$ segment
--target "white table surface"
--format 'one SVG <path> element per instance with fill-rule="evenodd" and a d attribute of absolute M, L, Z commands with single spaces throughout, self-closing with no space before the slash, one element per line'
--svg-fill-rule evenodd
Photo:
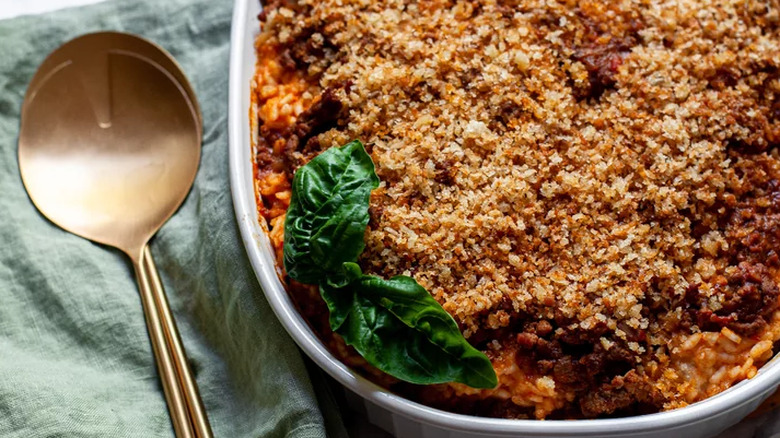
<path fill-rule="evenodd" d="M 21 15 L 36 14 L 76 6 L 98 3 L 105 0 L 0 0 L 0 19 L 10 18 Z M 780 415 L 774 412 L 774 415 L 761 417 L 750 421 L 745 421 L 733 427 L 716 438 L 780 438 Z M 380 437 L 385 435 L 366 423 L 362 418 L 355 418 L 355 414 L 351 412 L 342 412 L 350 430 L 350 435 L 357 437 Z"/>
<path fill-rule="evenodd" d="M 35 14 L 73 6 L 83 5 L 102 2 L 104 0 L 0 0 L 0 19 L 9 18 L 21 15 Z"/>

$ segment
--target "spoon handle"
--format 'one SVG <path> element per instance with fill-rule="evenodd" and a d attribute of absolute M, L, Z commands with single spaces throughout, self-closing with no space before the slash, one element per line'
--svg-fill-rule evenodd
<path fill-rule="evenodd" d="M 200 397 L 196 382 L 192 375 L 175 321 L 169 307 L 167 299 L 149 248 L 148 243 L 143 250 L 141 265 L 144 273 L 149 282 L 164 333 L 167 348 L 170 353 L 179 386 L 182 392 L 195 438 L 212 438 L 212 431 Z"/>
<path fill-rule="evenodd" d="M 182 390 L 178 382 L 176 370 L 170 351 L 166 344 L 166 337 L 158 310 L 155 301 L 151 283 L 142 262 L 133 261 L 146 323 L 163 389 L 171 418 L 176 438 L 194 438 L 193 432 L 185 399 L 182 394 Z"/>

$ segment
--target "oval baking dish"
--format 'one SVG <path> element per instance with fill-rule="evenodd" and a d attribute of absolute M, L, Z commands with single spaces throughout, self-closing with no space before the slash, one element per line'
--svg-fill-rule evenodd
<path fill-rule="evenodd" d="M 512 420 L 485 418 L 455 414 L 431 408 L 400 397 L 370 382 L 341 363 L 326 349 L 297 310 L 280 281 L 274 254 L 265 229 L 259 224 L 254 194 L 252 140 L 256 127 L 249 124 L 250 104 L 250 86 L 256 63 L 254 41 L 259 24 L 256 17 L 261 10 L 257 0 L 236 0 L 232 28 L 230 67 L 229 124 L 231 186 L 236 215 L 248 256 L 269 302 L 287 331 L 306 354 L 361 401 L 369 420 L 398 436 L 453 437 L 488 437 L 511 436 L 546 437 L 656 437 L 683 436 L 691 438 L 712 436 L 737 422 L 753 410 L 774 391 L 780 382 L 780 366 L 775 358 L 763 366 L 756 375 L 715 396 L 683 408 L 649 415 L 612 419 L 582 420 Z"/>

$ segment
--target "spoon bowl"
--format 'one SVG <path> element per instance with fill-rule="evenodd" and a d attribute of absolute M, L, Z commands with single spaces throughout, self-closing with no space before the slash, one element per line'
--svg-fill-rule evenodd
<path fill-rule="evenodd" d="M 160 47 L 137 36 L 114 32 L 100 32 L 79 37 L 66 43 L 49 55 L 39 68 L 29 85 L 22 108 L 18 155 L 21 177 L 32 201 L 44 216 L 65 230 L 93 241 L 118 248 L 129 256 L 134 266 L 151 343 L 175 432 L 178 437 L 211 437 L 211 431 L 171 312 L 147 244 L 151 238 L 179 207 L 193 184 L 200 159 L 202 121 L 195 94 L 177 63 Z"/>
<path fill-rule="evenodd" d="M 119 248 L 135 259 L 140 260 L 141 248 L 181 204 L 193 183 L 200 158 L 201 124 L 198 106 L 189 86 L 181 86 L 181 80 L 168 71 L 177 66 L 153 44 L 137 37 L 113 32 L 105 32 L 80 37 L 63 45 L 46 60 L 30 84 L 22 111 L 22 124 L 19 141 L 19 160 L 22 179 L 35 206 L 51 221 L 70 232 L 94 241 Z"/>

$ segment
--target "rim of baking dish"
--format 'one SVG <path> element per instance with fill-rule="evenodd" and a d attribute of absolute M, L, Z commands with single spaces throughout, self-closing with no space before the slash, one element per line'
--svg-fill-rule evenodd
<path fill-rule="evenodd" d="M 229 100 L 229 160 L 231 189 L 235 212 L 246 251 L 266 297 L 278 319 L 299 347 L 320 367 L 344 386 L 374 404 L 419 422 L 450 430 L 502 435 L 531 434 L 539 436 L 557 436 L 606 437 L 630 433 L 667 431 L 713 420 L 713 416 L 726 413 L 754 401 L 780 383 L 780 360 L 776 357 L 759 369 L 757 375 L 705 400 L 678 409 L 651 414 L 613 419 L 573 420 L 521 420 L 486 418 L 452 413 L 426 406 L 399 396 L 369 381 L 347 367 L 328 351 L 295 307 L 279 278 L 274 256 L 265 230 L 259 225 L 253 185 L 249 117 L 249 89 L 254 63 L 246 65 L 246 59 L 254 60 L 254 28 L 249 27 L 258 24 L 255 12 L 259 12 L 259 0 L 235 0 L 231 34 Z M 251 32 L 252 38 L 247 38 L 247 32 Z"/>

